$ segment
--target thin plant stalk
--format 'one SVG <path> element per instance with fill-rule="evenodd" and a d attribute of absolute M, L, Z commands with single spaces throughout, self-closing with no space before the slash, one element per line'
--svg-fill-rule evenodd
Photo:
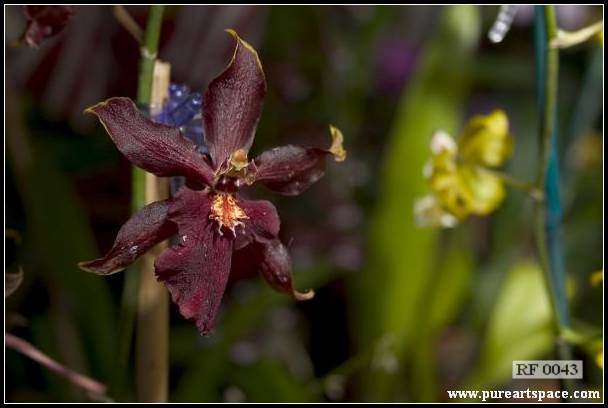
<path fill-rule="evenodd" d="M 536 48 L 536 56 L 539 108 L 541 115 L 539 127 L 540 160 L 536 184 L 538 189 L 544 192 L 544 200 L 537 201 L 535 215 L 535 229 L 538 254 L 550 297 L 554 315 L 554 325 L 557 342 L 557 352 L 560 359 L 566 360 L 571 358 L 572 353 L 569 345 L 561 339 L 561 334 L 570 327 L 570 318 L 566 290 L 566 277 L 561 237 L 562 212 L 559 185 L 559 160 L 557 152 L 557 106 L 559 63 L 558 49 L 550 46 L 558 34 L 558 30 L 554 6 L 536 6 Z M 565 381 L 564 385 L 569 388 L 571 384 Z"/>
<path fill-rule="evenodd" d="M 154 256 L 165 244 L 161 243 L 141 258 L 139 275 L 137 323 L 136 328 L 136 364 L 135 368 L 137 401 L 142 402 L 166 402 L 168 398 L 168 328 L 169 322 L 167 293 L 154 278 Z M 151 6 L 144 35 L 144 42 L 141 48 L 137 101 L 140 106 L 150 109 L 162 105 L 162 92 L 157 92 L 161 88 L 168 90 L 168 70 L 161 70 L 164 74 L 163 79 L 155 81 L 155 70 L 164 6 Z M 134 169 L 132 205 L 138 208 L 150 202 L 165 198 L 169 188 L 161 186 L 163 182 L 139 169 Z M 152 100 L 153 94 L 160 96 L 157 100 Z M 153 90 L 155 84 L 158 90 Z"/>
<path fill-rule="evenodd" d="M 157 55 L 163 16 L 164 6 L 160 5 L 152 5 L 150 9 L 144 34 L 144 42 L 141 48 L 141 55 L 139 70 L 139 78 L 137 96 L 138 103 L 147 107 L 151 103 L 154 68 Z"/>
<path fill-rule="evenodd" d="M 125 8 L 121 5 L 113 5 L 113 14 L 117 20 L 121 25 L 135 40 L 139 44 L 141 44 L 143 40 L 143 31 L 137 23 L 131 16 Z"/>
<path fill-rule="evenodd" d="M 159 244 L 142 256 L 140 268 L 136 333 L 136 381 L 137 399 L 141 402 L 166 402 L 168 397 L 168 346 L 169 306 L 167 290 L 156 279 L 154 273 L 154 260 L 167 246 L 167 241 Z M 150 109 L 152 114 L 156 114 L 168 96 L 170 77 L 170 65 L 157 60 L 154 67 L 152 94 Z M 145 173 L 145 204 L 169 198 L 169 184 L 167 178 L 159 178 L 149 173 Z"/>
<path fill-rule="evenodd" d="M 105 385 L 93 379 L 71 369 L 51 358 L 38 349 L 30 343 L 20 338 L 9 333 L 5 333 L 5 346 L 15 350 L 31 359 L 67 380 L 71 383 L 84 390 L 93 398 L 97 400 L 106 400 L 105 394 L 108 388 Z"/>
<path fill-rule="evenodd" d="M 125 275 L 121 304 L 121 317 L 118 356 L 117 363 L 119 368 L 116 381 L 120 386 L 124 386 L 124 377 L 127 372 L 135 318 L 139 304 L 139 286 L 143 283 L 139 276 L 145 267 L 148 274 L 152 273 L 143 260 L 135 263 Z M 151 102 L 155 60 L 157 56 L 164 6 L 154 5 L 150 9 L 143 37 L 143 43 L 140 49 L 141 56 L 140 60 L 137 99 L 137 103 L 142 110 L 149 111 Z M 131 205 L 133 213 L 138 210 L 146 204 L 146 172 L 133 166 L 132 173 L 132 182 Z M 167 380 L 155 379 L 163 384 L 159 387 L 152 383 L 143 385 L 145 381 L 136 378 L 138 399 L 148 395 L 144 390 L 156 389 L 155 398 L 166 400 L 166 386 Z M 138 325 L 138 337 L 146 336 L 139 331 L 145 329 Z M 159 319 L 164 318 L 161 313 Z"/>

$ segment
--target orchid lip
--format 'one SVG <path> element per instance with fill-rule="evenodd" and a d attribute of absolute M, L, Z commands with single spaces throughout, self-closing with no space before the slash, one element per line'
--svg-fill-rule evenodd
<path fill-rule="evenodd" d="M 236 227 L 240 226 L 244 228 L 245 226 L 242 221 L 250 218 L 238 204 L 232 194 L 222 192 L 218 192 L 214 194 L 211 205 L 209 219 L 214 220 L 218 225 L 218 233 L 222 236 L 222 226 L 232 231 L 235 237 L 236 235 Z"/>

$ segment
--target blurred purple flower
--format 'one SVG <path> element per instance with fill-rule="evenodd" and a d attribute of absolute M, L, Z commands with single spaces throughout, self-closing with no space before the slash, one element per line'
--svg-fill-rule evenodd
<path fill-rule="evenodd" d="M 384 93 L 398 94 L 413 71 L 416 60 L 416 53 L 412 46 L 400 39 L 386 39 L 381 42 L 377 48 L 375 59 L 375 75 L 376 87 L 379 92 Z"/>
<path fill-rule="evenodd" d="M 62 31 L 71 18 L 75 11 L 73 6 L 37 5 L 25 5 L 23 8 L 27 23 L 22 39 L 29 47 L 37 48 L 42 42 L 42 41 L 55 35 Z"/>
<path fill-rule="evenodd" d="M 575 4 L 565 5 L 556 5 L 556 15 L 561 29 L 572 30 L 578 29 L 588 23 L 591 16 L 591 6 L 587 5 Z M 525 26 L 532 25 L 534 18 L 534 5 L 518 5 L 517 13 L 514 20 L 514 24 L 521 26 Z"/>
<path fill-rule="evenodd" d="M 139 48 L 130 35 L 118 22 L 106 5 L 75 6 L 76 14 L 61 34 L 44 43 L 36 53 L 25 47 L 10 47 L 6 48 L 7 81 L 11 81 L 17 89 L 22 89 L 32 97 L 46 117 L 54 121 L 66 121 L 79 132 L 90 132 L 93 124 L 89 117 L 82 115 L 82 106 L 90 106 L 115 94 L 131 95 L 136 93 Z M 163 21 L 163 30 L 159 45 L 159 52 L 165 61 L 171 61 L 172 77 L 199 90 L 212 79 L 230 51 L 229 42 L 223 40 L 219 27 L 234 26 L 250 38 L 261 39 L 264 28 L 263 20 L 268 8 L 257 6 L 209 6 L 184 5 L 175 8 Z M 23 6 L 9 6 L 5 8 L 7 18 L 7 41 L 20 38 L 23 33 L 23 25 L 14 23 L 23 18 Z M 124 6 L 140 25 L 145 25 L 148 7 L 140 5 Z"/>

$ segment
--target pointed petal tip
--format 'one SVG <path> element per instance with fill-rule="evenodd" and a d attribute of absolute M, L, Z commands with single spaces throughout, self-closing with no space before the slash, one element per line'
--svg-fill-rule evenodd
<path fill-rule="evenodd" d="M 103 263 L 104 259 L 95 259 L 97 260 L 79 262 L 77 265 L 81 270 L 98 275 L 103 276 L 110 275 L 121 271 L 126 268 L 103 269 Z"/>
<path fill-rule="evenodd" d="M 198 315 L 197 311 L 189 307 L 189 305 L 180 301 L 180 293 L 168 287 L 168 289 L 172 302 L 178 306 L 179 312 L 183 318 L 195 324 L 201 337 L 207 337 L 215 333 L 215 317 L 210 321 L 202 318 Z M 159 278 L 156 274 L 157 281 L 163 283 Z"/>
<path fill-rule="evenodd" d="M 165 284 L 170 294 L 172 302 L 178 306 L 179 312 L 183 318 L 195 324 L 201 337 L 208 337 L 215 334 L 216 312 L 210 318 L 203 318 L 198 312 L 198 310 L 191 308 L 188 303 L 184 303 L 180 293 L 167 286 L 166 283 L 159 279 L 158 275 L 156 275 L 157 281 Z"/>
<path fill-rule="evenodd" d="M 97 103 L 85 109 L 84 109 L 83 113 L 87 114 L 92 114 L 99 117 L 98 110 L 103 107 L 107 106 L 110 102 L 117 100 L 128 100 L 135 105 L 135 104 L 130 98 L 122 97 L 112 97 Z"/>
<path fill-rule="evenodd" d="M 224 30 L 224 31 L 231 35 L 237 42 L 241 44 L 247 49 L 255 56 L 260 68 L 263 72 L 262 66 L 257 52 L 253 46 L 246 41 L 241 38 L 235 30 L 231 28 L 228 28 Z M 236 51 L 235 49 L 235 53 L 236 55 Z"/>
<path fill-rule="evenodd" d="M 344 137 L 342 133 L 338 128 L 331 124 L 330 123 L 329 128 L 330 134 L 332 139 L 332 143 L 329 149 L 329 153 L 333 154 L 335 162 L 341 162 L 345 160 L 347 156 L 347 151 L 343 147 Z"/>
<path fill-rule="evenodd" d="M 303 301 L 310 300 L 314 298 L 315 294 L 314 290 L 310 289 L 305 292 L 298 292 L 298 291 L 294 289 L 293 291 L 293 295 L 295 299 L 299 301 Z"/>
<path fill-rule="evenodd" d="M 24 273 L 23 268 L 19 265 L 17 273 L 11 273 L 5 272 L 5 299 L 16 291 L 20 286 L 23 280 Z"/>
<path fill-rule="evenodd" d="M 101 105 L 106 103 L 107 102 L 103 101 L 92 106 L 88 107 L 83 110 L 83 114 L 92 114 L 96 116 L 98 116 L 96 109 L 101 106 Z"/>
<path fill-rule="evenodd" d="M 214 326 L 203 325 L 199 325 L 198 322 L 196 325 L 199 333 L 201 337 L 209 337 L 214 334 L 215 334 L 216 331 Z"/>
<path fill-rule="evenodd" d="M 231 35 L 236 39 L 239 39 L 238 33 L 234 29 L 230 28 L 226 28 L 224 31 Z"/>

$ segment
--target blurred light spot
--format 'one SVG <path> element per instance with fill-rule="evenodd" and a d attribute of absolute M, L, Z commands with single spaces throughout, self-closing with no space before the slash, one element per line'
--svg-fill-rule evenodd
<path fill-rule="evenodd" d="M 340 400 L 344 397 L 345 391 L 346 380 L 344 376 L 340 375 L 329 375 L 324 382 L 324 390 L 327 397 L 331 400 Z"/>
<path fill-rule="evenodd" d="M 310 82 L 291 64 L 281 64 L 273 71 L 277 78 L 276 86 L 284 100 L 291 102 L 298 102 L 303 101 L 310 97 L 312 89 Z"/>
<path fill-rule="evenodd" d="M 601 135 L 597 133 L 589 133 L 591 134 L 581 135 L 575 139 L 567 154 L 567 161 L 570 166 L 577 170 L 586 170 L 602 164 L 603 144 Z"/>
<path fill-rule="evenodd" d="M 345 203 L 334 206 L 330 211 L 328 215 L 330 224 L 335 228 L 341 230 L 350 230 L 359 225 L 362 219 L 362 214 L 361 210 L 358 206 L 351 203 Z"/>
<path fill-rule="evenodd" d="M 488 36 L 491 42 L 496 43 L 502 42 L 506 35 L 509 31 L 515 16 L 518 9 L 518 5 L 501 5 L 497 17 L 488 34 Z"/>
<path fill-rule="evenodd" d="M 270 317 L 270 322 L 273 327 L 274 328 L 279 331 L 288 331 L 294 328 L 297 324 L 298 318 L 296 314 L 291 308 L 285 307 L 280 307 L 272 310 Z"/>
<path fill-rule="evenodd" d="M 237 386 L 231 385 L 225 389 L 223 394 L 224 402 L 229 403 L 241 403 L 246 401 L 246 396 L 244 392 Z"/>
<path fill-rule="evenodd" d="M 230 357 L 232 361 L 236 364 L 241 365 L 249 365 L 254 363 L 260 359 L 260 353 L 256 345 L 251 342 L 247 341 L 236 342 L 231 348 L 230 351 Z"/>
<path fill-rule="evenodd" d="M 396 338 L 395 334 L 391 332 L 384 335 L 377 344 L 371 364 L 372 369 L 384 371 L 391 374 L 396 373 L 399 368 L 399 362 L 394 352 Z"/>
<path fill-rule="evenodd" d="M 356 271 L 361 269 L 363 261 L 363 255 L 360 246 L 350 240 L 336 245 L 332 248 L 332 256 L 333 264 L 343 269 Z"/>
<path fill-rule="evenodd" d="M 294 244 L 290 251 L 292 255 L 294 265 L 298 265 L 298 269 L 308 269 L 312 268 L 315 264 L 315 257 L 314 253 L 309 245 L 300 244 L 296 245 Z"/>

